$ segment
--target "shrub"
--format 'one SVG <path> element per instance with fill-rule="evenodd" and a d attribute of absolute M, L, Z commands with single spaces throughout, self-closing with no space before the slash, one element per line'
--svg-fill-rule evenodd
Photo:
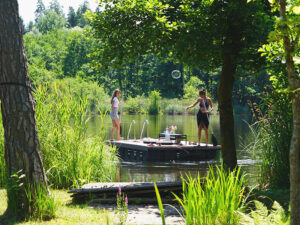
<path fill-rule="evenodd" d="M 157 91 L 152 91 L 149 96 L 150 102 L 149 108 L 148 109 L 148 113 L 151 114 L 156 115 L 160 113 L 160 103 L 161 97 L 159 92 Z"/>
<path fill-rule="evenodd" d="M 176 104 L 174 105 L 169 105 L 165 108 L 165 112 L 169 114 L 182 114 L 186 112 L 186 107 L 185 107 L 181 105 Z"/>
<path fill-rule="evenodd" d="M 147 112 L 147 99 L 143 96 L 136 96 L 135 98 L 129 97 L 124 104 L 124 111 L 131 114 L 136 114 L 140 113 L 142 114 Z"/>
<path fill-rule="evenodd" d="M 198 93 L 200 88 L 204 86 L 204 84 L 198 77 L 194 76 L 192 76 L 188 82 L 186 84 L 184 88 L 184 97 L 182 98 L 189 99 L 194 99 L 199 97 L 199 93 Z"/>

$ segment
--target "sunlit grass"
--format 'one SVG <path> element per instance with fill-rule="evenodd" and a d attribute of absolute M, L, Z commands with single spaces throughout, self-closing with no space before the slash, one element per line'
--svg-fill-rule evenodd
<path fill-rule="evenodd" d="M 51 220 L 47 221 L 31 221 L 22 222 L 17 224 L 24 225 L 32 225 L 36 224 L 41 225 L 45 224 L 58 225 L 64 225 L 66 224 L 71 225 L 76 224 L 76 225 L 80 224 L 85 225 L 83 224 L 89 225 L 98 224 L 96 225 L 103 224 L 114 224 L 113 211 L 101 210 L 98 208 L 92 208 L 87 205 L 73 205 L 71 199 L 70 194 L 68 194 L 66 190 L 52 190 L 51 192 L 58 204 L 58 208 L 56 212 L 57 217 Z M 5 213 L 7 206 L 7 201 L 6 190 L 2 189 L 0 191 L 0 224 L 4 224 L 9 225 L 15 222 L 13 218 L 6 218 L 2 215 Z"/>

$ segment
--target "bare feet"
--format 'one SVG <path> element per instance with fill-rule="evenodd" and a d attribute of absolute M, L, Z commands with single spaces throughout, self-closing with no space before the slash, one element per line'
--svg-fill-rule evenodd
<path fill-rule="evenodd" d="M 116 140 L 120 141 L 118 140 L 125 140 L 123 139 L 125 138 L 121 137 Z"/>

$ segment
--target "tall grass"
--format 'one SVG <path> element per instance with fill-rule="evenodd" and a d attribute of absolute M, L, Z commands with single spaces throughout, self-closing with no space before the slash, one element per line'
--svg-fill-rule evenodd
<path fill-rule="evenodd" d="M 32 219 L 49 220 L 56 217 L 56 213 L 58 206 L 58 205 L 53 196 L 49 196 L 48 192 L 46 187 L 38 183 L 34 184 L 29 184 L 27 187 L 26 192 L 26 196 L 31 209 L 32 209 L 31 214 L 27 219 Z M 36 199 L 32 199 L 32 196 L 36 197 L 34 198 Z"/>
<path fill-rule="evenodd" d="M 260 165 L 261 172 L 259 180 L 261 187 L 280 188 L 289 188 L 289 154 L 290 142 L 292 135 L 292 117 L 291 106 L 288 100 L 278 96 L 273 99 L 268 98 L 268 103 L 263 110 L 255 105 L 252 105 L 252 109 L 257 121 L 254 125 L 251 126 L 252 136 L 254 137 L 252 142 L 246 146 L 247 151 L 252 153 L 261 160 Z"/>
<path fill-rule="evenodd" d="M 47 172 L 47 176 L 50 184 L 57 188 L 79 187 L 83 184 L 95 181 L 109 181 L 113 180 L 116 173 L 116 166 L 115 161 L 117 161 L 116 150 L 106 146 L 103 141 L 102 133 L 99 127 L 99 133 L 94 136 L 89 136 L 87 130 L 87 122 L 89 118 L 87 107 L 87 100 L 84 98 L 79 98 L 75 96 L 70 92 L 60 91 L 64 89 L 59 86 L 55 85 L 47 87 L 40 85 L 37 90 L 38 91 L 36 109 L 39 136 L 41 141 L 41 146 L 44 162 L 44 166 Z"/>
<path fill-rule="evenodd" d="M 88 102 L 84 95 L 80 95 L 71 88 L 66 88 L 66 83 L 62 82 L 58 82 L 48 86 L 40 85 L 36 87 L 37 91 L 36 100 L 36 111 L 38 130 L 43 158 L 44 165 L 49 182 L 54 188 L 63 188 L 78 187 L 83 184 L 91 182 L 110 181 L 114 180 L 117 166 L 115 162 L 118 161 L 116 150 L 109 147 L 104 144 L 103 132 L 99 126 L 99 132 L 93 136 L 89 136 L 87 130 L 87 122 L 89 118 L 88 110 L 90 111 Z M 4 142 L 3 138 L 4 134 L 2 125 L 0 125 L 0 157 L 0 186 L 5 186 L 7 183 L 4 155 Z M 104 117 L 105 113 L 100 115 Z"/>
<path fill-rule="evenodd" d="M 162 224 L 165 225 L 166 225 L 164 212 L 163 207 L 163 206 L 160 194 L 156 184 L 155 182 L 154 185 L 156 195 L 159 208 L 161 217 L 162 219 Z"/>
<path fill-rule="evenodd" d="M 220 224 L 238 224 L 239 216 L 238 218 L 237 210 L 243 206 L 244 202 L 243 194 L 244 196 L 244 175 L 241 175 L 241 171 L 240 168 L 232 172 L 226 171 L 223 167 L 216 167 L 216 174 L 211 166 L 206 178 L 200 178 L 199 174 L 197 178 L 189 177 L 183 180 L 183 194 L 182 198 L 175 196 L 183 209 L 183 214 L 185 218 L 185 223 L 188 225 L 194 225 L 199 224 L 203 225 Z"/>

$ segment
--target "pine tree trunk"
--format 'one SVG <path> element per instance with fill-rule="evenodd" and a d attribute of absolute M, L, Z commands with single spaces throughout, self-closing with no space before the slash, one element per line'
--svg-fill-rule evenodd
<path fill-rule="evenodd" d="M 236 67 L 232 61 L 232 55 L 229 53 L 224 53 L 222 56 L 223 65 L 220 77 L 220 80 L 218 92 L 218 99 L 220 115 L 221 142 L 221 146 L 222 158 L 224 165 L 232 170 L 236 167 L 237 163 L 236 149 L 235 144 L 234 133 L 235 135 L 234 128 L 234 122 L 232 100 L 232 93 L 234 81 L 234 75 Z"/>
<path fill-rule="evenodd" d="M 280 0 L 280 14 L 282 23 L 279 27 L 283 35 L 283 41 L 284 45 L 286 66 L 291 93 L 290 95 L 292 99 L 293 123 L 293 134 L 291 139 L 290 152 L 290 193 L 291 215 L 291 225 L 300 225 L 300 79 L 299 74 L 296 74 L 295 69 L 293 58 L 294 47 L 291 42 L 289 35 L 289 28 L 286 23 L 287 22 L 286 13 L 286 8 L 287 0 Z"/>
<path fill-rule="evenodd" d="M 16 202 L 7 202 L 10 207 L 14 203 L 17 216 L 21 218 L 26 215 L 30 214 L 32 209 L 26 197 L 25 190 L 31 184 L 37 183 L 47 186 L 46 177 L 44 172 L 36 123 L 35 113 L 34 98 L 32 91 L 28 73 L 27 62 L 22 36 L 22 30 L 19 17 L 17 0 L 0 0 L 0 88 L 1 106 L 4 130 L 5 150 L 5 158 L 7 171 L 9 177 L 19 171 L 26 176 L 21 181 L 24 185 L 18 190 L 16 190 L 15 196 Z M 9 196 L 9 201 L 14 197 Z M 32 198 L 34 201 L 34 192 Z"/>

